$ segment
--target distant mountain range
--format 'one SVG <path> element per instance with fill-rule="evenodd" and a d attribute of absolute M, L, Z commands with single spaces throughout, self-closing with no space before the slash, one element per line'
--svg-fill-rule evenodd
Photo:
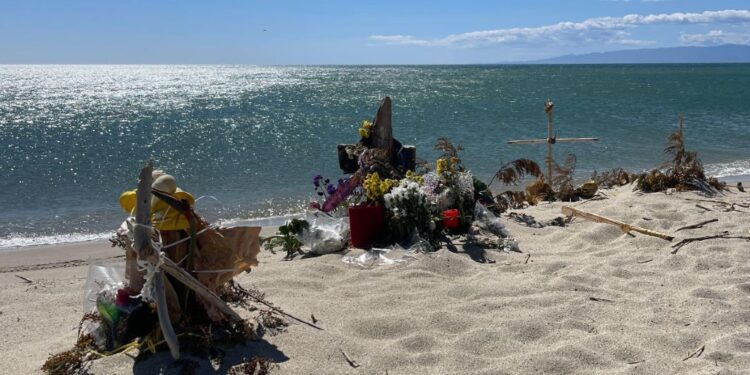
<path fill-rule="evenodd" d="M 750 63 L 750 46 L 725 44 L 720 46 L 702 47 L 680 47 L 645 49 L 624 50 L 576 55 L 566 55 L 547 59 L 523 62 L 527 64 L 617 64 L 640 63 Z"/>

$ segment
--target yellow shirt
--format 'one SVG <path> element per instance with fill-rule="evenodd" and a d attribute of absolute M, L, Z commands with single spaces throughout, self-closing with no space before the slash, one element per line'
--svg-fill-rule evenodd
<path fill-rule="evenodd" d="M 189 228 L 189 223 L 186 217 L 181 213 L 167 204 L 167 203 L 155 197 L 151 197 L 157 201 L 152 204 L 151 213 L 151 219 L 153 226 L 159 230 L 180 230 Z M 119 204 L 127 214 L 133 215 L 136 203 L 136 190 L 123 192 L 119 198 Z M 195 202 L 192 195 L 187 192 L 182 191 L 178 189 L 178 191 L 172 195 L 179 200 L 187 200 L 192 208 Z"/>

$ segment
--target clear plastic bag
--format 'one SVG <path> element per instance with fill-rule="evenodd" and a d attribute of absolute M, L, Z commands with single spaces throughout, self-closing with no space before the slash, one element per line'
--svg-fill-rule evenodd
<path fill-rule="evenodd" d="M 117 290 L 123 288 L 125 284 L 125 269 L 124 264 L 90 264 L 87 279 L 84 290 L 83 306 L 85 312 L 93 312 L 97 311 L 97 301 L 102 299 L 110 297 L 113 304 L 117 294 Z"/>
<path fill-rule="evenodd" d="M 474 213 L 475 220 L 473 226 L 479 227 L 481 229 L 486 230 L 495 235 L 502 238 L 509 237 L 509 233 L 501 220 L 481 204 L 478 201 L 475 206 Z"/>
<path fill-rule="evenodd" d="M 365 269 L 369 269 L 376 266 L 402 264 L 412 259 L 416 259 L 415 251 L 409 249 L 405 249 L 395 244 L 392 248 L 373 248 L 363 254 L 356 256 L 344 256 L 341 261 L 347 264 Z"/>
<path fill-rule="evenodd" d="M 309 229 L 304 232 L 300 237 L 300 241 L 304 244 L 310 247 L 310 253 L 319 255 L 332 253 L 340 251 L 345 248 L 349 237 L 349 225 L 347 217 L 337 218 L 321 215 L 311 217 Z"/>

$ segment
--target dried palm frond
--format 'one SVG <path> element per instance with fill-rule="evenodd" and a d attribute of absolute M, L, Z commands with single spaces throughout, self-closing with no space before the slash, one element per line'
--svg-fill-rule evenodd
<path fill-rule="evenodd" d="M 591 180 L 595 181 L 599 187 L 606 188 L 611 188 L 617 186 L 623 186 L 635 181 L 638 176 L 636 174 L 630 173 L 621 168 L 615 168 L 610 170 L 606 170 L 600 174 L 595 171 L 592 173 Z"/>
<path fill-rule="evenodd" d="M 576 189 L 573 185 L 573 177 L 575 170 L 577 161 L 576 156 L 572 154 L 568 154 L 565 159 L 562 166 L 558 164 L 553 160 L 547 159 L 547 162 L 551 162 L 555 176 L 551 179 L 550 184 L 555 192 L 556 198 L 563 201 L 569 201 L 577 199 Z"/>
<path fill-rule="evenodd" d="M 515 185 L 519 182 L 526 176 L 538 177 L 542 175 L 541 169 L 537 163 L 528 159 L 517 159 L 502 165 L 490 181 L 490 185 L 494 180 L 496 178 L 506 185 L 511 184 Z"/>
<path fill-rule="evenodd" d="M 554 200 L 554 192 L 549 184 L 542 178 L 539 178 L 534 181 L 528 184 L 525 189 L 527 202 L 531 205 L 535 205 L 542 200 Z"/>
<path fill-rule="evenodd" d="M 706 178 L 704 168 L 696 152 L 686 150 L 683 130 L 684 126 L 682 114 L 679 116 L 679 129 L 668 135 L 668 140 L 664 152 L 671 159 L 662 167 L 664 171 L 656 170 L 637 176 L 637 187 L 644 192 L 657 192 L 672 188 L 679 191 L 690 190 L 699 190 L 709 195 L 713 195 L 726 189 L 726 185 L 713 178 Z"/>
<path fill-rule="evenodd" d="M 491 207 L 495 213 L 502 213 L 510 209 L 521 209 L 527 207 L 526 194 L 522 191 L 512 191 L 508 190 L 496 196 L 495 199 L 496 203 Z"/>
<path fill-rule="evenodd" d="M 465 149 L 459 144 L 454 145 L 448 138 L 444 137 L 439 137 L 436 142 L 434 149 L 442 152 L 439 158 L 449 160 L 453 160 L 455 165 L 459 171 L 464 171 L 464 168 L 460 158 L 457 154 Z"/>
<path fill-rule="evenodd" d="M 416 158 L 415 161 L 415 172 L 419 175 L 423 175 L 431 171 L 432 167 L 430 163 L 425 160 L 420 158 Z"/>

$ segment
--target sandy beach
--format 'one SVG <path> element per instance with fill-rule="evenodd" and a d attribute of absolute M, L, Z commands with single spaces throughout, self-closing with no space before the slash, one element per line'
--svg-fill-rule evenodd
<path fill-rule="evenodd" d="M 532 228 L 506 218 L 507 228 L 520 244 L 521 254 L 460 248 L 456 253 L 444 248 L 434 253 L 420 254 L 405 263 L 364 269 L 343 263 L 341 253 L 283 262 L 282 255 L 262 251 L 260 267 L 238 278 L 242 285 L 256 287 L 265 292 L 268 300 L 289 313 L 308 320 L 313 314 L 323 332 L 292 321 L 286 331 L 231 350 L 219 369 L 202 360 L 198 373 L 223 373 L 244 356 L 263 355 L 276 360 L 279 374 L 439 374 L 462 373 L 497 374 L 531 373 L 740 374 L 750 368 L 750 243 L 740 239 L 714 239 L 687 244 L 674 255 L 672 245 L 685 238 L 720 234 L 723 230 L 737 236 L 750 236 L 750 209 L 719 204 L 694 200 L 709 199 L 741 204 L 750 202 L 750 194 L 733 191 L 710 199 L 690 192 L 639 194 L 627 186 L 604 191 L 608 199 L 571 203 L 573 207 L 676 236 L 672 242 L 639 234 L 627 235 L 614 226 L 576 219 L 565 227 Z M 121 252 L 107 243 L 88 243 L 0 252 L 0 330 L 5 336 L 0 345 L 3 374 L 35 374 L 48 355 L 71 348 L 82 313 L 82 295 L 89 261 L 121 262 Z M 96 374 L 179 373 L 180 365 L 174 365 L 166 352 L 137 363 L 123 354 L 95 361 L 91 371 Z M 544 221 L 560 216 L 561 203 L 556 201 L 518 211 Z M 700 228 L 675 232 L 678 228 L 712 219 L 719 219 Z M 350 367 L 342 351 L 360 367 Z"/>

